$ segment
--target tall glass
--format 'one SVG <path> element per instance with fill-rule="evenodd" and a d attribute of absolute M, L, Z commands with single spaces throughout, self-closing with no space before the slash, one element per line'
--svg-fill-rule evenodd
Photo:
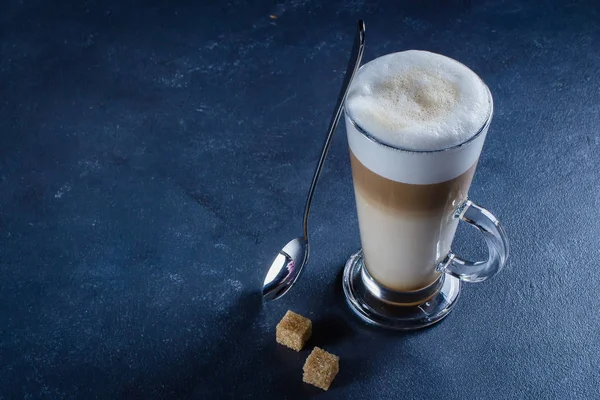
<path fill-rule="evenodd" d="M 344 273 L 344 291 L 352 310 L 364 320 L 372 324 L 398 329 L 414 329 L 432 324 L 440 320 L 450 312 L 459 294 L 461 281 L 478 282 L 494 276 L 504 265 L 508 256 L 508 240 L 497 219 L 488 211 L 468 199 L 468 192 L 493 114 L 493 98 L 488 89 L 489 114 L 484 124 L 465 141 L 455 146 L 433 151 L 415 151 L 394 146 L 381 141 L 360 126 L 346 108 L 345 116 L 362 249 L 348 260 Z M 484 261 L 466 261 L 450 251 L 459 220 L 463 221 L 481 230 L 489 250 L 489 258 Z"/>

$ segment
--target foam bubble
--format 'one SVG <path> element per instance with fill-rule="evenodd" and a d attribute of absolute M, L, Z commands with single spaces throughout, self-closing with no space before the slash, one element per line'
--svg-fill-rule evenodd
<path fill-rule="evenodd" d="M 461 63 L 444 56 L 424 51 L 411 50 L 387 55 L 376 59 L 364 65 L 359 71 L 349 92 L 346 102 L 347 115 L 362 128 L 381 141 L 393 146 L 416 151 L 442 150 L 465 142 L 480 130 L 490 115 L 491 109 L 487 87 L 475 73 Z"/>

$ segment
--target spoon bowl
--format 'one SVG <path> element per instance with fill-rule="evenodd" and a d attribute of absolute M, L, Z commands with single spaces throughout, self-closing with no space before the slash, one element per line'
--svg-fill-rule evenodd
<path fill-rule="evenodd" d="M 307 260 L 309 250 L 308 241 L 303 237 L 299 237 L 292 240 L 277 254 L 270 267 L 263 284 L 263 298 L 266 300 L 273 300 L 282 296 L 288 291 L 299 277 L 299 269 L 301 269 Z"/>

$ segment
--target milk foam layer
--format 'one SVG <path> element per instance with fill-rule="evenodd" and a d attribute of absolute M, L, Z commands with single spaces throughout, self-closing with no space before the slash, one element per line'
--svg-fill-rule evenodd
<path fill-rule="evenodd" d="M 411 50 L 387 55 L 376 59 L 366 64 L 359 70 L 346 100 L 346 109 L 351 118 L 362 128 L 378 139 L 390 145 L 417 151 L 428 151 L 445 149 L 465 142 L 481 128 L 488 118 L 490 111 L 489 93 L 486 86 L 476 74 L 461 63 L 444 56 L 424 51 Z"/>
<path fill-rule="evenodd" d="M 432 53 L 414 50 L 383 56 L 365 64 L 359 71 L 353 83 L 345 105 L 345 116 L 349 147 L 362 164 L 378 175 L 394 181 L 412 184 L 431 184 L 443 182 L 461 175 L 476 162 L 482 149 L 493 110 L 493 101 L 488 89 L 478 76 L 465 66 L 449 58 Z M 450 83 L 442 84 L 442 89 L 452 85 L 456 90 L 444 97 L 440 107 L 429 113 L 411 114 L 396 108 L 398 116 L 392 115 L 389 107 L 375 108 L 379 104 L 391 104 L 389 87 L 383 83 L 397 78 L 402 84 L 396 82 L 392 87 L 400 91 L 406 90 L 408 79 L 400 73 L 410 71 L 413 80 L 417 70 L 428 71 L 421 76 L 433 75 L 440 79 L 432 78 L 431 82 L 438 83 L 443 76 Z M 453 108 L 448 106 L 448 99 L 457 95 Z M 404 93 L 397 96 L 406 104 L 408 96 Z M 387 91 L 376 91 L 377 85 L 385 86 Z M 391 122 L 382 119 L 386 112 Z M 384 93 L 383 100 L 379 99 L 379 93 Z M 428 97 L 432 103 L 435 93 Z M 424 88 L 422 84 L 410 87 Z M 404 125 L 397 123 L 403 117 Z M 373 115 L 373 110 L 382 112 Z M 410 115 L 412 125 L 408 124 Z M 413 109 L 418 107 L 415 102 Z"/>

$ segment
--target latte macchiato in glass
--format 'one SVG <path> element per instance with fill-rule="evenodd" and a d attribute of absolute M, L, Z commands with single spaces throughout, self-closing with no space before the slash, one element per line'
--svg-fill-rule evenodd
<path fill-rule="evenodd" d="M 455 215 L 457 208 L 466 198 L 486 135 L 493 108 L 491 96 L 487 87 L 475 73 L 461 63 L 441 55 L 423 51 L 405 51 L 380 57 L 364 65 L 359 71 L 353 83 L 345 104 L 346 124 L 360 232 L 365 267 L 372 278 L 383 286 L 395 291 L 407 292 L 418 291 L 436 282 L 441 274 L 437 265 L 448 255 L 459 221 Z"/>

